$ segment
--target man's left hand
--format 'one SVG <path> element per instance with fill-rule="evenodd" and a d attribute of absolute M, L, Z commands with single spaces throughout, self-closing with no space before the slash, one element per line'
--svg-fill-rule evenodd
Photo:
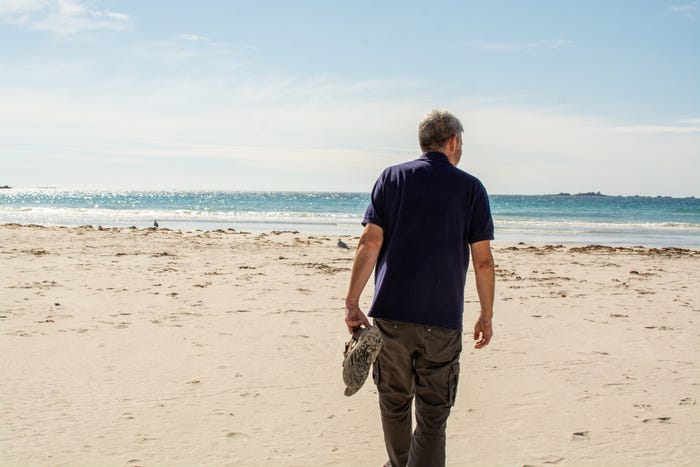
<path fill-rule="evenodd" d="M 474 334 L 473 339 L 478 342 L 475 343 L 475 348 L 478 349 L 482 348 L 488 345 L 493 335 L 492 325 L 492 321 L 490 317 L 480 316 L 477 321 L 474 328 Z"/>

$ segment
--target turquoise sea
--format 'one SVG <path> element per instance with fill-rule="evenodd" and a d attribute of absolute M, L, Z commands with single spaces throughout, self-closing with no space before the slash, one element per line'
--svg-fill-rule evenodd
<path fill-rule="evenodd" d="M 13 223 L 76 226 L 85 225 L 150 227 L 156 219 L 160 226 L 171 229 L 196 230 L 233 229 L 247 231 L 295 230 L 300 232 L 345 235 L 358 235 L 362 229 L 360 222 L 369 200 L 369 193 L 232 192 L 184 191 L 63 191 L 51 189 L 28 190 L 4 189 L 0 191 L 0 223 Z M 591 195 L 491 195 L 490 200 L 496 228 L 496 240 L 511 242 L 525 242 L 661 246 L 700 248 L 700 198 L 626 197 Z"/>

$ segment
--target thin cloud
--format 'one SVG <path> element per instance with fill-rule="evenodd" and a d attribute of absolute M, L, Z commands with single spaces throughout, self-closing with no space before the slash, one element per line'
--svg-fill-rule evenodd
<path fill-rule="evenodd" d="M 668 5 L 668 11 L 670 14 L 681 15 L 693 21 L 697 20 L 697 16 L 700 10 L 700 2 L 694 1 L 689 3 L 681 5 Z"/>
<path fill-rule="evenodd" d="M 198 41 L 207 40 L 207 38 L 196 34 L 192 34 L 188 33 L 186 34 L 181 34 L 177 36 L 179 40 L 180 39 L 187 41 L 191 41 L 195 42 Z"/>
<path fill-rule="evenodd" d="M 533 41 L 517 43 L 505 43 L 483 42 L 471 42 L 467 44 L 470 47 L 479 50 L 501 52 L 512 52 L 532 50 L 558 50 L 569 45 L 571 41 L 563 40 L 540 40 L 536 41 Z"/>
<path fill-rule="evenodd" d="M 253 47 L 236 45 L 213 40 L 205 36 L 193 33 L 184 33 L 168 39 L 153 41 L 139 50 L 138 54 L 146 58 L 153 63 L 164 64 L 171 66 L 189 65 L 195 63 L 201 66 L 205 66 L 209 69 L 213 68 L 227 70 L 243 66 L 249 62 L 255 51 Z"/>
<path fill-rule="evenodd" d="M 82 0 L 14 0 L 0 5 L 0 20 L 17 26 L 40 31 L 45 31 L 60 35 L 70 35 L 93 30 L 109 30 L 120 31 L 126 29 L 129 25 L 129 14 L 107 10 L 99 10 L 92 7 L 86 2 Z"/>
<path fill-rule="evenodd" d="M 688 133 L 700 133 L 700 126 L 685 126 L 663 125 L 632 125 L 628 126 L 623 126 L 611 127 L 612 131 L 623 133 L 673 133 L 677 134 Z M 700 123 L 699 119 L 698 121 L 692 123 L 696 124 Z"/>
<path fill-rule="evenodd" d="M 693 11 L 697 11 L 700 5 L 700 3 L 698 2 L 691 2 L 693 3 L 682 5 L 673 5 L 669 6 L 669 9 L 674 12 L 679 13 Z"/>
<path fill-rule="evenodd" d="M 129 19 L 129 15 L 123 13 L 119 13 L 113 12 L 107 10 L 105 14 L 108 17 L 116 20 L 123 21 L 128 21 Z"/>

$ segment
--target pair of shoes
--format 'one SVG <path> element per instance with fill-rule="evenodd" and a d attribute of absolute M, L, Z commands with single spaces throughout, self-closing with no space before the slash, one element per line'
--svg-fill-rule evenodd
<path fill-rule="evenodd" d="M 380 331 L 375 325 L 357 330 L 345 346 L 343 366 L 343 380 L 346 386 L 344 393 L 346 397 L 356 393 L 364 384 L 369 374 L 370 369 L 379 354 L 382 344 Z"/>

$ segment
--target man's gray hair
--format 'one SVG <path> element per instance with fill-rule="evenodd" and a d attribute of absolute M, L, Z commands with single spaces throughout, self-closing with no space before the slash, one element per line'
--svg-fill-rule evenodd
<path fill-rule="evenodd" d="M 450 137 L 461 134 L 464 130 L 462 125 L 458 119 L 452 114 L 445 110 L 433 110 L 425 115 L 419 126 L 419 143 L 422 151 L 436 150 L 443 149 Z"/>

